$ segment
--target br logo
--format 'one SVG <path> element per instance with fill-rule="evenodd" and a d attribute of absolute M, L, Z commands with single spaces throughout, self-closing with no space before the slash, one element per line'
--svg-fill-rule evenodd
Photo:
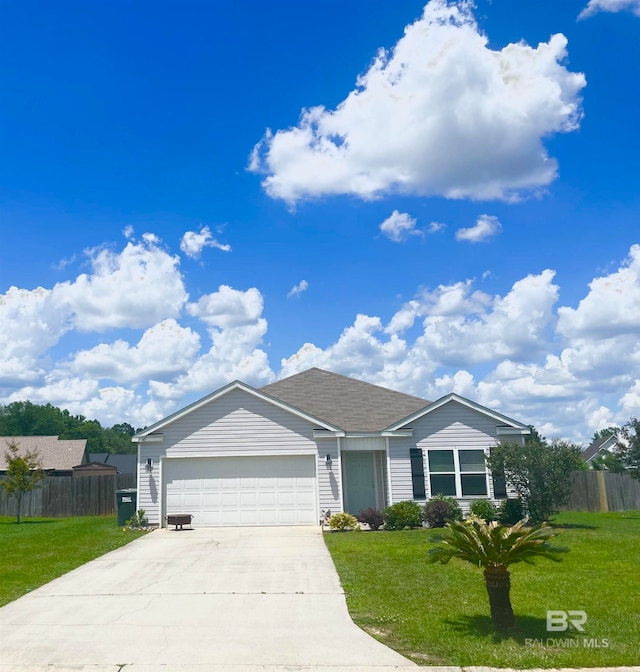
<path fill-rule="evenodd" d="M 558 610 L 548 610 L 546 613 L 546 628 L 548 632 L 564 632 L 572 625 L 578 632 L 584 632 L 584 625 L 587 620 L 587 615 L 585 611 L 579 610 L 572 610 L 568 611 Z"/>

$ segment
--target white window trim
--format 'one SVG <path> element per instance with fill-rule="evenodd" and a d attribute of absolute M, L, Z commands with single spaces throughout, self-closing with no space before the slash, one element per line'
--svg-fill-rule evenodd
<path fill-rule="evenodd" d="M 483 498 L 490 499 L 490 473 L 486 463 L 484 471 L 485 477 L 486 494 L 482 495 L 462 495 L 462 473 L 460 468 L 459 451 L 464 450 L 481 450 L 487 457 L 487 452 L 484 448 L 456 447 L 443 447 L 441 448 L 427 448 L 426 463 L 425 478 L 429 487 L 429 498 L 433 498 L 434 494 L 431 485 L 431 475 L 454 475 L 456 495 L 447 495 L 462 500 L 471 500 L 479 498 Z M 431 472 L 429 460 L 429 451 L 452 451 L 454 462 L 454 472 Z M 479 471 L 477 472 L 464 472 L 465 475 L 480 475 L 483 473 Z"/>

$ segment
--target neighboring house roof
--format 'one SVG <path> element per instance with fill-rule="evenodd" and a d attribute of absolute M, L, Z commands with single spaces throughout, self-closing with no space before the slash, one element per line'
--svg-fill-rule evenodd
<path fill-rule="evenodd" d="M 107 465 L 115 466 L 118 472 L 123 474 L 130 473 L 136 473 L 137 467 L 137 454 L 110 454 L 106 461 Z"/>
<path fill-rule="evenodd" d="M 137 454 L 91 453 L 89 455 L 90 461 L 104 463 L 115 467 L 119 473 L 136 473 L 137 465 Z"/>
<path fill-rule="evenodd" d="M 608 436 L 602 437 L 592 442 L 588 447 L 583 450 L 583 457 L 586 462 L 591 462 L 600 452 L 610 452 L 615 446 L 617 442 L 617 437 L 613 434 Z"/>
<path fill-rule="evenodd" d="M 42 469 L 62 471 L 67 470 L 71 471 L 74 466 L 86 463 L 87 459 L 86 450 L 87 439 L 61 440 L 56 436 L 20 436 L 12 437 L 2 436 L 0 440 L 0 468 L 6 471 L 7 467 L 4 456 L 7 448 L 13 441 L 17 444 L 20 455 L 28 451 L 37 451 L 42 463 Z"/>
<path fill-rule="evenodd" d="M 103 462 L 97 461 L 99 462 L 93 461 L 86 464 L 78 465 L 74 466 L 73 471 L 75 472 L 79 471 L 88 472 L 94 471 L 111 472 L 117 472 L 116 466 L 107 464 Z"/>
<path fill-rule="evenodd" d="M 312 368 L 308 370 L 262 387 L 260 391 L 332 424 L 348 432 L 380 432 L 392 423 L 430 405 L 428 400 L 399 392 L 317 368 Z"/>

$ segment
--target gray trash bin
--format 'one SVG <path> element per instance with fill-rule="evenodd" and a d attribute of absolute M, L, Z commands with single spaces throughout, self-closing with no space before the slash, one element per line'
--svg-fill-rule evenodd
<path fill-rule="evenodd" d="M 118 526 L 124 526 L 128 520 L 132 518 L 137 512 L 137 488 L 129 488 L 116 491 L 117 507 Z"/>

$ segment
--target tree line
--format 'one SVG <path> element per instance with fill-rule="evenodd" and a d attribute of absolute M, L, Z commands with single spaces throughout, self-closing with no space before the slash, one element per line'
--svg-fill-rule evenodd
<path fill-rule="evenodd" d="M 49 403 L 42 405 L 35 404 L 29 401 L 18 401 L 5 405 L 0 405 L 0 436 L 57 436 L 61 439 L 87 439 L 87 451 L 91 453 L 105 452 L 110 453 L 136 453 L 136 444 L 131 442 L 131 438 L 138 430 L 128 423 L 120 423 L 104 428 L 98 420 L 91 420 L 82 415 L 72 415 L 68 410 L 59 408 Z"/>

